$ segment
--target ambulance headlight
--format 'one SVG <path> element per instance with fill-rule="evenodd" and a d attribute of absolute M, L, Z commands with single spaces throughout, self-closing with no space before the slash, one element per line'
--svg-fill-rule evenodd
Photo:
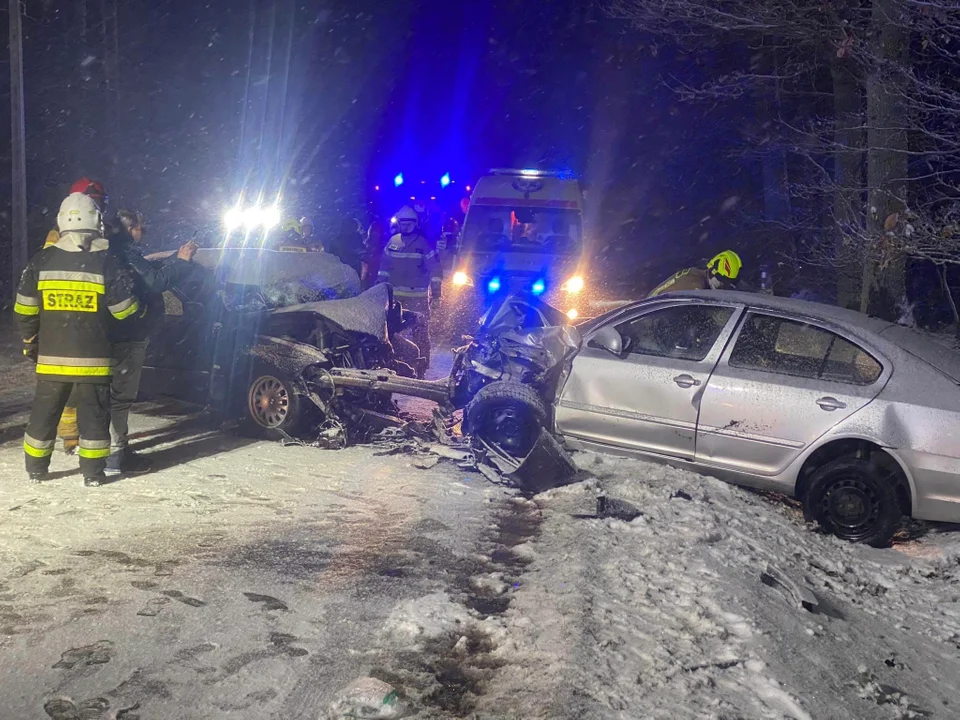
<path fill-rule="evenodd" d="M 581 292 L 585 286 L 584 278 L 578 275 L 570 278 L 562 285 L 562 289 L 569 293 L 574 294 Z"/>
<path fill-rule="evenodd" d="M 467 273 L 462 271 L 456 271 L 453 276 L 452 281 L 455 286 L 465 286 L 471 284 L 471 279 Z"/>

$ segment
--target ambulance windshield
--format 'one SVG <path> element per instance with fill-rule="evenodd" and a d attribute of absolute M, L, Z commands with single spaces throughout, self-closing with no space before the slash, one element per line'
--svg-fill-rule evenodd
<path fill-rule="evenodd" d="M 577 210 L 518 207 L 472 206 L 463 231 L 463 246 L 477 252 L 535 252 L 551 254 L 578 254 L 582 247 L 582 228 L 580 214 Z"/>

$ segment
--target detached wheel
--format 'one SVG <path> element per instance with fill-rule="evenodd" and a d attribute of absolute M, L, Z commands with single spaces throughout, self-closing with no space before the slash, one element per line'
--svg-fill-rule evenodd
<path fill-rule="evenodd" d="M 894 486 L 880 469 L 865 460 L 857 459 L 838 459 L 822 467 L 813 474 L 809 488 L 803 500 L 805 516 L 809 519 L 814 520 L 825 530 L 844 540 L 880 547 L 887 546 L 900 525 L 902 514 Z"/>
<path fill-rule="evenodd" d="M 499 448 L 517 458 L 525 457 L 533 448 L 547 420 L 548 411 L 545 403 L 535 390 L 526 385 L 510 382 L 496 382 L 482 388 L 465 408 L 464 417 L 467 432 L 484 441 Z"/>
<path fill-rule="evenodd" d="M 302 400 L 294 390 L 292 383 L 274 369 L 266 367 L 256 367 L 253 373 L 247 391 L 247 411 L 246 415 L 247 425 L 258 434 L 275 437 L 281 435 L 280 431 L 293 435 L 300 429 L 304 418 Z"/>

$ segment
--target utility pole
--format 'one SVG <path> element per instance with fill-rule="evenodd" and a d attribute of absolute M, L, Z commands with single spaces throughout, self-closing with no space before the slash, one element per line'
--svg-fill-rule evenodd
<path fill-rule="evenodd" d="M 22 270 L 26 264 L 28 252 L 26 218 L 25 132 L 24 109 L 22 39 L 22 21 L 20 0 L 9 0 L 9 46 L 11 77 L 11 133 L 12 155 L 12 212 L 11 267 L 12 295 L 16 294 Z"/>

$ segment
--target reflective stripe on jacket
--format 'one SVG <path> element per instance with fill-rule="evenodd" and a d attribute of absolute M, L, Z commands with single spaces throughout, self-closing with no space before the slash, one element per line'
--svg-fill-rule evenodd
<path fill-rule="evenodd" d="M 108 382 L 112 371 L 111 348 L 108 325 L 112 318 L 123 320 L 137 316 L 142 307 L 134 294 L 132 274 L 107 252 L 108 244 L 104 238 L 86 236 L 79 233 L 65 233 L 55 245 L 45 248 L 31 258 L 21 277 L 14 309 L 23 339 L 37 338 L 38 348 L 37 373 L 49 380 L 67 382 Z"/>
<path fill-rule="evenodd" d="M 709 276 L 707 269 L 697 268 L 688 268 L 678 272 L 662 283 L 649 293 L 647 297 L 654 297 L 667 292 L 710 289 Z"/>
<path fill-rule="evenodd" d="M 419 234 L 405 240 L 401 234 L 395 234 L 384 248 L 378 275 L 378 281 L 392 283 L 395 296 L 411 298 L 418 297 L 440 297 L 442 282 L 442 269 L 436 252 L 424 236 Z"/>

